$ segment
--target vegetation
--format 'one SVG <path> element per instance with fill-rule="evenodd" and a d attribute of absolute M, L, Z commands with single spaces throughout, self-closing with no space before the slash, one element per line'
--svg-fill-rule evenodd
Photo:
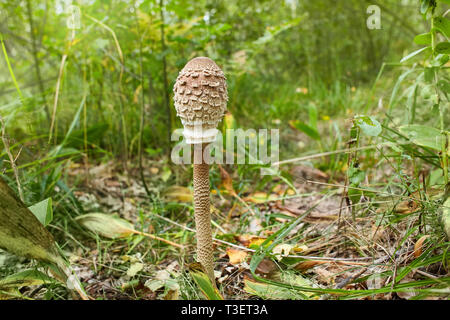
<path fill-rule="evenodd" d="M 450 0 L 329 1 L 214 0 L 40 1 L 1 0 L 0 5 L 0 119 L 2 143 L 0 149 L 0 247 L 0 298 L 11 299 L 186 299 L 446 299 L 450 296 L 449 257 L 450 234 L 449 133 Z M 174 164 L 169 156 L 176 142 L 170 140 L 173 130 L 182 127 L 173 104 L 173 88 L 179 71 L 195 56 L 208 56 L 220 66 L 228 79 L 228 111 L 219 129 L 280 129 L 279 171 L 272 175 L 260 175 L 261 164 L 213 164 L 210 169 L 212 227 L 215 249 L 216 286 L 212 286 L 195 256 L 195 239 L 192 166 Z"/>

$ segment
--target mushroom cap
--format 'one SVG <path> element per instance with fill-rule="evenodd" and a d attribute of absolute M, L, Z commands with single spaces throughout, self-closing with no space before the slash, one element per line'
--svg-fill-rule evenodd
<path fill-rule="evenodd" d="M 184 127 L 183 134 L 188 144 L 205 143 L 209 143 L 214 141 L 218 132 L 217 127 L 223 116 L 226 109 L 228 99 L 226 78 L 223 72 L 214 61 L 206 57 L 198 57 L 189 61 L 180 72 L 173 89 L 174 93 L 174 101 L 175 107 Z"/>

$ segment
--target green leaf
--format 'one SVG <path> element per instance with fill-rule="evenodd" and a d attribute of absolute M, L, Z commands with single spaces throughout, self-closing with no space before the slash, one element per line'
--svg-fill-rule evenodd
<path fill-rule="evenodd" d="M 252 279 L 244 279 L 244 285 L 245 283 L 244 291 L 250 294 L 260 297 L 264 299 L 277 300 L 302 300 L 307 299 L 314 294 L 310 292 L 302 292 L 294 290 L 289 289 L 278 285 L 265 283 L 256 281 Z M 285 272 L 280 275 L 282 283 L 306 287 L 312 287 L 312 283 L 308 280 L 297 274 L 290 272 Z"/>
<path fill-rule="evenodd" d="M 308 108 L 309 116 L 309 124 L 312 128 L 316 130 L 317 133 L 317 126 L 318 114 L 316 106 L 311 104 Z"/>
<path fill-rule="evenodd" d="M 444 65 L 449 61 L 449 57 L 448 54 L 438 54 L 433 60 L 431 64 L 435 67 L 440 67 Z"/>
<path fill-rule="evenodd" d="M 450 38 L 450 20 L 444 17 L 435 17 L 433 20 L 433 24 L 434 28 L 440 32 L 448 38 L 449 36 Z"/>
<path fill-rule="evenodd" d="M 44 226 L 47 226 L 53 219 L 52 198 L 48 198 L 28 208 L 38 219 Z"/>
<path fill-rule="evenodd" d="M 400 60 L 400 63 L 402 63 L 406 61 L 423 52 L 429 50 L 431 50 L 431 47 L 429 46 L 425 47 L 424 47 L 411 53 Z"/>
<path fill-rule="evenodd" d="M 361 190 L 349 188 L 348 192 L 348 196 L 353 205 L 359 203 L 360 200 L 363 194 Z"/>
<path fill-rule="evenodd" d="M 435 73 L 435 68 L 431 67 L 425 67 L 424 72 L 424 78 L 425 82 L 430 83 L 432 83 L 434 79 Z"/>
<path fill-rule="evenodd" d="M 415 35 L 414 41 L 416 44 L 421 45 L 431 45 L 431 33 L 422 33 L 424 34 L 420 34 L 416 36 Z"/>
<path fill-rule="evenodd" d="M 450 92 L 450 83 L 446 80 L 439 80 L 437 84 L 439 89 L 443 92 L 447 94 L 449 94 Z"/>
<path fill-rule="evenodd" d="M 441 54 L 450 54 L 450 42 L 440 42 L 442 43 L 438 43 L 435 48 L 435 52 Z"/>
<path fill-rule="evenodd" d="M 43 273 L 39 271 L 34 269 L 30 269 L 13 274 L 6 277 L 0 280 L 0 290 L 8 290 L 12 288 L 20 288 L 24 286 L 40 285 L 46 283 L 56 283 L 56 281 L 50 277 Z"/>
<path fill-rule="evenodd" d="M 196 262 L 189 265 L 188 268 L 189 272 L 192 277 L 194 281 L 198 286 L 201 291 L 208 300 L 222 300 L 224 299 L 216 287 L 211 281 L 208 276 L 203 267 L 200 263 Z"/>
<path fill-rule="evenodd" d="M 421 0 L 421 4 L 420 11 L 421 14 L 426 14 L 429 8 L 431 0 Z"/>
<path fill-rule="evenodd" d="M 371 116 L 369 116 L 359 115 L 355 117 L 355 124 L 360 128 L 362 132 L 368 136 L 372 136 L 375 137 L 379 135 L 381 133 L 382 129 L 381 124 L 375 119 Z"/>
<path fill-rule="evenodd" d="M 357 167 L 351 166 L 348 170 L 349 180 L 352 185 L 357 186 L 362 182 L 364 181 L 365 177 L 365 172 Z"/>
<path fill-rule="evenodd" d="M 399 131 L 415 144 L 421 146 L 430 148 L 441 152 L 442 146 L 442 141 L 443 137 L 440 130 L 436 129 L 432 127 L 421 125 L 407 125 L 399 127 Z M 450 149 L 449 154 L 450 156 Z"/>
<path fill-rule="evenodd" d="M 110 239 L 123 238 L 127 237 L 135 233 L 133 225 L 127 221 L 113 216 L 101 213 L 90 213 L 84 215 L 78 216 L 75 220 L 88 229 L 93 232 Z"/>
<path fill-rule="evenodd" d="M 297 120 L 293 121 L 291 123 L 295 128 L 304 133 L 310 137 L 315 140 L 319 140 L 321 139 L 320 135 L 317 130 L 310 126 L 304 123 Z"/>

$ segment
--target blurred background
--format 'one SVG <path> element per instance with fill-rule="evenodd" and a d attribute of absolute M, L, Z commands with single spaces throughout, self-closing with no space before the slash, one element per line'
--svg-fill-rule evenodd
<path fill-rule="evenodd" d="M 136 156 L 141 117 L 143 116 L 143 146 L 153 154 L 168 149 L 168 129 L 182 126 L 175 115 L 172 99 L 172 88 L 178 72 L 194 56 L 209 56 L 222 67 L 228 78 L 230 97 L 228 108 L 240 126 L 252 128 L 286 128 L 289 120 L 301 119 L 308 115 L 308 106 L 314 103 L 321 121 L 334 121 L 337 114 L 351 114 L 367 103 L 376 108 L 379 99 L 368 100 L 367 89 L 372 86 L 383 62 L 398 62 L 410 46 L 413 38 L 425 28 L 426 24 L 417 12 L 419 2 L 412 0 L 375 2 L 358 0 L 340 1 L 245 1 L 184 1 L 172 0 L 150 1 L 25 1 L 1 0 L 0 30 L 21 95 L 17 91 L 3 58 L 1 62 L 0 112 L 11 128 L 9 132 L 16 140 L 32 139 L 37 149 L 28 149 L 33 153 L 42 151 L 43 141 L 50 139 L 57 144 L 62 142 L 85 96 L 84 106 L 69 145 L 80 150 L 87 141 L 91 153 L 103 153 L 129 157 Z M 367 24 L 371 13 L 367 12 L 369 5 L 377 5 L 381 10 L 380 29 L 368 29 Z M 384 81 L 376 88 L 381 92 L 390 85 Z M 83 125 L 87 134 L 83 137 Z"/>

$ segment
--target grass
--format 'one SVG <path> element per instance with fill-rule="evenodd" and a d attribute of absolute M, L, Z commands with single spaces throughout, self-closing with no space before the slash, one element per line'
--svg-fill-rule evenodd
<path fill-rule="evenodd" d="M 440 219 L 446 195 L 442 167 L 442 151 L 414 143 L 400 131 L 399 126 L 418 118 L 421 124 L 435 126 L 438 113 L 432 108 L 430 93 L 414 82 L 422 77 L 413 65 L 383 64 L 378 76 L 370 83 L 302 77 L 290 82 L 253 69 L 254 59 L 248 70 L 228 65 L 230 120 L 239 128 L 276 128 L 280 130 L 280 175 L 260 177 L 260 165 L 224 165 L 228 179 L 216 164 L 211 168 L 212 212 L 217 278 L 220 293 L 227 299 L 253 299 L 279 297 L 298 299 L 448 299 L 450 279 L 448 275 L 449 243 Z M 164 75 L 143 70 L 142 58 L 152 59 L 151 68 L 156 68 L 159 57 L 150 57 L 144 42 L 139 37 L 140 51 L 130 53 L 121 28 L 117 29 L 86 14 L 90 29 L 99 28 L 95 33 L 81 32 L 67 51 L 67 61 L 52 67 L 59 71 L 57 110 L 51 124 L 47 124 L 41 101 L 56 101 L 50 88 L 44 97 L 30 89 L 20 87 L 25 76 L 15 77 L 14 60 L 9 58 L 5 45 L 1 42 L 9 76 L 1 81 L 15 88 L 15 93 L 1 98 L 0 112 L 5 120 L 9 150 L 17 159 L 18 181 L 5 150 L 0 154 L 2 177 L 17 191 L 19 180 L 28 206 L 52 197 L 54 218 L 47 227 L 74 268 L 90 296 L 95 299 L 204 299 L 187 269 L 195 260 L 195 241 L 192 196 L 192 169 L 188 166 L 177 166 L 166 159 L 166 118 L 158 109 L 162 104 L 163 77 L 176 78 L 175 69 Z M 130 222 L 138 232 L 151 234 L 180 244 L 182 249 L 136 234 L 110 239 L 84 228 L 75 218 L 94 211 L 117 216 Z M 39 285 L 22 286 L 13 296 L 30 299 L 72 299 L 71 292 L 62 284 L 45 282 Z M 0 255 L 0 279 L 29 268 L 48 272 L 48 265 L 16 257 L 2 251 Z M 368 135 L 356 122 L 356 115 L 373 116 L 382 130 L 378 136 Z M 237 250 L 242 257 L 238 262 L 231 263 L 230 248 Z M 168 47 L 183 46 L 174 37 Z M 415 96 L 415 85 L 425 92 Z M 184 65 L 182 59 L 171 64 L 177 67 Z M 276 256 L 279 251 L 290 251 L 284 257 Z M 172 117 L 171 122 L 180 128 L 180 123 Z M 54 47 L 68 45 L 65 39 Z M 140 66 L 133 64 L 141 58 Z"/>
<path fill-rule="evenodd" d="M 288 178 L 300 192 L 300 197 L 285 195 L 277 196 L 281 205 L 290 201 L 309 209 L 296 218 L 279 211 L 272 201 L 254 203 L 245 200 L 256 216 L 225 190 L 218 168 L 214 166 L 211 176 L 212 190 L 216 190 L 213 199 L 213 228 L 215 236 L 243 247 L 235 238 L 248 232 L 267 239 L 248 256 L 249 269 L 228 264 L 225 250 L 228 246 L 218 243 L 216 249 L 217 269 L 227 277 L 227 268 L 235 269 L 220 290 L 226 298 L 243 298 L 251 295 L 244 290 L 242 274 L 247 274 L 258 281 L 294 292 L 312 292 L 316 298 L 349 299 L 373 298 L 401 292 L 415 292 L 417 297 L 446 296 L 449 280 L 444 271 L 449 258 L 445 254 L 449 245 L 438 222 L 439 200 L 423 191 L 418 162 L 386 147 L 363 151 L 359 154 L 362 168 L 367 171 L 370 183 L 360 187 L 376 191 L 375 195 L 351 207 L 356 220 L 348 217 L 345 209 L 342 218 L 343 227 L 337 232 L 338 220 L 329 220 L 324 231 L 328 241 L 335 243 L 332 247 L 313 250 L 314 259 L 298 258 L 283 258 L 277 268 L 283 273 L 292 271 L 298 263 L 332 256 L 332 261 L 324 267 L 318 266 L 293 274 L 311 279 L 315 284 L 312 288 L 283 283 L 263 277 L 255 271 L 264 258 L 277 261 L 270 251 L 279 244 L 314 245 L 323 240 L 319 236 L 309 235 L 314 223 L 301 221 L 314 209 L 312 199 L 324 201 L 331 197 L 338 205 L 345 175 L 334 172 L 346 164 L 346 154 L 338 153 L 306 161 L 332 177 L 326 184 L 315 184 L 314 178 L 296 180 L 291 170 L 299 164 L 295 163 L 282 166 Z M 145 157 L 145 176 L 154 196 L 149 200 L 142 188 L 136 166 L 129 162 L 129 174 L 125 175 L 117 164 L 106 170 L 104 165 L 115 158 L 109 153 L 99 153 L 98 161 L 92 152 L 89 167 L 84 167 L 82 150 L 64 148 L 80 121 L 83 101 L 64 139 L 44 157 L 19 164 L 29 204 L 50 196 L 54 202 L 54 217 L 50 229 L 67 255 L 87 278 L 83 279 L 87 292 L 97 299 L 129 298 L 134 299 L 163 297 L 171 294 L 174 287 L 179 298 L 188 299 L 202 298 L 184 267 L 194 258 L 194 233 L 181 227 L 194 228 L 192 203 L 175 198 L 168 202 L 164 196 L 164 189 L 175 184 L 189 187 L 190 169 L 172 166 L 158 156 L 151 158 Z M 122 240 L 108 240 L 86 231 L 77 224 L 74 217 L 93 210 L 108 213 L 118 212 L 121 217 L 133 222 L 138 230 L 165 237 L 186 247 L 181 252 L 171 246 L 136 235 Z M 333 113 L 333 120 L 319 120 L 320 144 L 313 142 L 307 143 L 317 146 L 302 154 L 311 154 L 345 148 L 346 131 L 340 125 L 346 117 L 347 109 L 319 108 L 324 115 Z M 282 180 L 271 178 L 268 184 L 254 184 L 258 178 L 251 166 L 236 165 L 225 168 L 230 170 L 234 188 L 239 196 L 244 199 L 255 192 L 273 193 L 274 187 L 289 188 Z M 340 105 L 343 98 L 357 110 L 363 108 L 362 89 L 347 90 L 345 99 L 339 91 L 330 106 Z M 161 285 L 154 293 L 145 286 L 146 281 L 154 278 L 158 270 L 163 270 L 173 262 L 176 266 L 168 278 L 161 280 Z M 58 299 L 70 298 L 62 286 L 43 286 L 37 296 Z M 294 143 L 304 134 L 291 128 L 283 128 L 281 135 L 284 147 Z M 421 256 L 413 258 L 409 249 L 422 235 L 431 235 Z M 373 222 L 378 229 L 389 230 L 384 241 L 372 243 L 365 233 L 373 228 Z M 418 211 L 404 214 L 396 212 L 398 204 L 407 201 L 417 202 Z M 320 86 L 301 99 L 312 103 L 323 103 Z M 367 258 L 362 266 L 347 266 L 344 270 L 337 267 L 341 258 L 357 261 L 361 258 Z M 364 268 L 368 270 L 349 282 L 345 289 L 336 287 L 337 282 L 359 272 Z M 369 277 L 380 277 L 386 284 L 376 289 L 366 288 Z M 146 266 L 134 276 L 127 275 L 132 265 L 131 261 L 140 261 Z M 326 284 L 319 274 L 324 270 L 332 273 L 335 280 Z M 18 270 L 10 264 L 1 269 L 3 277 Z M 303 155 L 294 149 L 286 151 L 282 147 L 282 159 L 292 155 Z M 290 103 L 280 106 L 279 115 L 289 114 Z M 337 127 L 341 137 L 336 140 L 327 131 Z M 24 141 L 11 146 L 12 150 L 33 141 Z M 409 282 L 401 282 L 410 273 L 416 274 Z M 383 255 L 389 258 L 381 263 L 373 263 Z M 433 276 L 423 276 L 416 271 L 421 270 Z M 423 155 L 424 159 L 432 165 L 434 160 Z M 305 192 L 305 182 L 314 192 Z M 383 174 L 383 170 L 392 170 L 390 176 Z M 156 175 L 148 175 L 149 170 L 157 171 Z M 159 218 L 160 215 L 170 220 L 173 224 Z M 290 234 L 292 229 L 299 226 L 295 234 Z M 370 272 L 377 267 L 385 271 Z M 334 207 L 332 212 L 337 213 L 340 207 Z M 292 85 L 293 99 L 297 96 Z M 410 196 L 416 191 L 420 195 Z M 378 157 L 378 162 L 370 162 Z"/>

